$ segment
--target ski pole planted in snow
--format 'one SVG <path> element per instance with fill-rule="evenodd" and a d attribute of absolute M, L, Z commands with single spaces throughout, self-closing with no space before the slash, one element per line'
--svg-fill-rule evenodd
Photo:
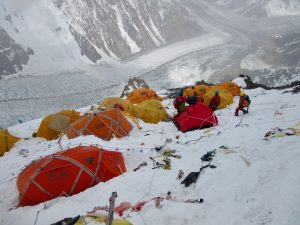
<path fill-rule="evenodd" d="M 40 211 L 37 211 L 36 217 L 35 220 L 34 225 L 36 225 L 39 215 Z"/>

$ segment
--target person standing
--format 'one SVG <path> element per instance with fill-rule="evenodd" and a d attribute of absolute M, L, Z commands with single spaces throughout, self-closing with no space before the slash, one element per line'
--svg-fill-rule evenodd
<path fill-rule="evenodd" d="M 239 111 L 243 111 L 243 115 L 244 114 L 248 113 L 248 109 L 251 102 L 251 101 L 248 95 L 247 96 L 244 92 L 240 92 L 239 97 L 240 95 L 239 104 L 235 111 L 235 116 L 238 116 Z"/>
<path fill-rule="evenodd" d="M 218 107 L 219 105 L 221 100 L 219 95 L 219 91 L 215 91 L 215 94 L 213 98 L 212 97 L 209 104 L 209 108 L 213 110 L 214 112 Z"/>

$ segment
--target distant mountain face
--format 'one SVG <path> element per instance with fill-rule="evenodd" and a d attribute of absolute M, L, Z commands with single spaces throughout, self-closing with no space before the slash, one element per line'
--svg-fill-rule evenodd
<path fill-rule="evenodd" d="M 233 0 L 209 0 L 209 1 L 232 10 L 236 13 L 240 14 L 242 16 L 255 18 L 260 17 L 274 16 L 295 15 L 300 15 L 300 0 L 237 0 L 239 1 Z"/>
<path fill-rule="evenodd" d="M 162 0 L 102 0 L 53 0 L 56 7 L 62 11 L 66 20 L 72 27 L 72 33 L 84 37 L 96 49 L 108 56 L 115 59 L 127 59 L 133 55 L 159 46 L 165 44 L 193 37 L 199 35 L 201 31 L 200 27 L 186 9 L 180 5 L 180 1 Z M 75 39 L 84 53 L 86 47 L 81 44 L 82 40 Z"/>
<path fill-rule="evenodd" d="M 11 74 L 17 73 L 23 69 L 23 65 L 26 65 L 29 59 L 29 55 L 34 54 L 33 50 L 29 48 L 27 48 L 27 50 L 24 49 L 11 38 L 4 29 L 0 26 L 0 74 L 6 75 Z"/>
<path fill-rule="evenodd" d="M 42 68 L 39 73 L 45 73 L 52 70 L 65 69 L 65 65 L 73 68 L 80 63 L 95 63 L 104 58 L 116 60 L 125 60 L 136 54 L 178 41 L 197 36 L 203 32 L 202 28 L 198 25 L 194 17 L 181 4 L 181 0 L 64 0 L 54 0 L 48 1 L 30 0 L 26 3 L 21 0 L 0 0 L 0 16 L 1 35 L 0 58 L 0 76 L 20 72 L 25 64 L 34 65 L 33 69 L 29 66 L 25 73 L 30 74 L 36 70 Z M 20 45 L 31 47 L 36 54 L 31 64 L 29 51 L 23 49 Z"/>

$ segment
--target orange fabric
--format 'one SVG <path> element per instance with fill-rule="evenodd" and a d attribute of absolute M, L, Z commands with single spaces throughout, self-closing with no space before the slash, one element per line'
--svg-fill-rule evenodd
<path fill-rule="evenodd" d="M 157 95 L 155 91 L 147 88 L 140 88 L 132 91 L 127 98 L 132 104 L 137 104 L 150 99 L 153 99 L 161 101 L 163 100 L 163 97 Z"/>
<path fill-rule="evenodd" d="M 115 177 L 120 175 L 126 171 L 124 160 L 122 154 L 119 152 L 114 152 L 100 149 L 94 146 L 79 146 L 68 150 L 54 154 L 33 162 L 22 171 L 18 177 L 17 182 L 19 193 L 19 206 L 33 205 L 61 196 L 69 196 L 81 192 L 90 187 L 94 186 L 100 182 L 104 182 Z"/>
<path fill-rule="evenodd" d="M 237 96 L 240 92 L 240 87 L 235 83 L 231 81 L 227 82 L 225 82 L 220 84 L 219 86 L 230 92 L 233 96 Z"/>
<path fill-rule="evenodd" d="M 132 125 L 122 114 L 120 110 L 116 109 L 112 109 L 110 110 L 102 111 L 98 113 L 82 117 L 78 119 L 78 120 L 71 124 L 66 133 L 69 139 L 75 138 L 81 135 L 94 135 L 100 138 L 105 140 L 109 140 L 115 136 L 119 138 L 124 137 L 122 136 L 127 136 L 132 129 Z"/>

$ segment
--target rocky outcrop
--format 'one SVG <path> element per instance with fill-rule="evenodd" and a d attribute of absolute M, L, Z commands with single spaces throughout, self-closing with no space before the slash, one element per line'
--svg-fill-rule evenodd
<path fill-rule="evenodd" d="M 298 93 L 300 90 L 300 81 L 295 81 L 287 85 L 285 85 L 274 87 L 269 87 L 265 85 L 256 83 L 252 81 L 250 77 L 247 75 L 242 75 L 242 74 L 238 76 L 244 78 L 246 85 L 245 89 L 249 89 L 262 88 L 266 90 L 271 90 L 273 89 L 278 90 L 282 90 L 290 88 L 294 88 L 290 91 L 286 91 L 282 93 L 285 93 L 291 92 L 294 93 Z"/>
<path fill-rule="evenodd" d="M 139 88 L 149 88 L 148 84 L 143 79 L 136 77 L 132 77 L 134 78 L 130 78 L 124 88 L 120 97 L 123 98 L 123 97 L 127 97 L 131 91 Z"/>
<path fill-rule="evenodd" d="M 2 27 L 0 27 L 0 77 L 1 79 L 1 75 L 5 75 L 17 73 L 17 72 L 22 70 L 23 69 L 23 65 L 27 64 L 29 60 L 29 55 L 35 54 L 33 50 L 29 48 L 26 50 L 21 46 L 14 41 Z"/>

